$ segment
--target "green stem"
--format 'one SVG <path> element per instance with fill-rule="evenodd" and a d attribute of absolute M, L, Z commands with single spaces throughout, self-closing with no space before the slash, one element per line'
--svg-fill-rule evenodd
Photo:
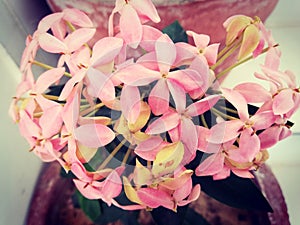
<path fill-rule="evenodd" d="M 215 69 L 221 64 L 229 57 L 240 47 L 242 42 L 240 41 L 236 42 L 231 48 L 228 49 L 230 50 L 226 51 L 226 53 L 219 59 L 218 60 L 213 66 L 211 66 L 212 71 L 213 70 Z"/>
<path fill-rule="evenodd" d="M 96 105 L 86 109 L 80 112 L 80 115 L 83 116 L 84 116 L 88 114 L 93 113 L 95 112 L 103 106 L 105 105 L 103 103 L 99 103 L 97 104 Z"/>
<path fill-rule="evenodd" d="M 255 56 L 251 55 L 246 58 L 237 62 L 236 64 L 232 65 L 227 68 L 223 70 L 218 74 L 217 74 L 214 82 L 220 78 L 221 77 L 225 75 L 233 69 L 242 64 L 245 63 L 250 60 L 254 58 L 254 57 Z M 269 47 L 268 47 L 264 49 L 263 50 L 260 54 L 260 55 L 266 53 L 269 49 Z M 272 47 L 278 47 L 279 45 L 277 44 Z"/>
<path fill-rule="evenodd" d="M 29 62 L 32 63 L 34 65 L 36 65 L 47 70 L 50 70 L 56 68 L 54 67 L 53 67 L 47 64 L 34 60 L 34 61 Z M 72 77 L 72 75 L 70 73 L 66 72 L 63 74 L 68 77 Z"/>
<path fill-rule="evenodd" d="M 131 148 L 128 148 L 126 153 L 122 161 L 122 162 L 121 166 L 125 166 L 126 163 L 129 157 L 132 150 Z"/>
<path fill-rule="evenodd" d="M 215 108 L 211 108 L 211 111 L 217 116 L 219 116 L 223 118 L 229 120 L 227 119 L 231 120 L 234 120 L 239 119 L 234 117 L 233 117 L 226 114 L 220 111 Z"/>
<path fill-rule="evenodd" d="M 100 170 L 104 169 L 111 160 L 118 152 L 121 148 L 126 142 L 126 139 L 125 139 L 121 141 L 115 148 L 102 163 L 98 169 L 99 170 Z"/>
<path fill-rule="evenodd" d="M 209 128 L 207 123 L 203 114 L 201 114 L 200 119 L 201 117 L 201 121 L 204 126 L 204 127 Z"/>

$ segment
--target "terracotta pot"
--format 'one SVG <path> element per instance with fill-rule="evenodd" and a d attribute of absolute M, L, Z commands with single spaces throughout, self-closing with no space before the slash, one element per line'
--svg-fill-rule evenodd
<path fill-rule="evenodd" d="M 242 0 L 244 1 L 238 0 L 153 0 L 158 10 L 161 20 L 160 24 L 155 24 L 154 26 L 161 29 L 177 20 L 181 23 L 185 30 L 193 30 L 199 33 L 204 33 L 210 35 L 212 42 L 219 42 L 223 40 L 224 36 L 224 30 L 222 26 L 223 22 L 230 16 L 236 14 L 244 14 L 252 17 L 255 16 L 259 16 L 264 22 L 266 19 L 277 5 L 278 0 Z M 65 8 L 69 8 L 74 7 L 85 11 L 98 28 L 97 38 L 102 37 L 107 35 L 107 21 L 115 2 L 114 0 L 47 0 L 49 7 L 55 12 L 60 11 Z"/>
<path fill-rule="evenodd" d="M 28 213 L 26 225 L 94 225 L 85 215 L 80 209 L 74 207 L 72 201 L 72 196 L 74 192 L 74 187 L 72 180 L 60 177 L 60 166 L 57 162 L 45 164 L 43 167 L 34 192 Z M 278 183 L 270 168 L 265 165 L 256 174 L 256 179 L 258 184 L 272 206 L 274 211 L 273 213 L 255 212 L 233 208 L 223 204 L 209 197 L 202 192 L 199 199 L 191 204 L 194 209 L 203 215 L 208 222 L 212 225 L 219 225 L 217 224 L 228 225 L 236 224 L 243 225 L 290 225 L 288 217 L 287 208 L 282 192 Z M 141 211 L 139 218 L 140 225 L 155 225 L 149 212 Z M 121 225 L 123 224 L 119 221 L 109 225 Z"/>

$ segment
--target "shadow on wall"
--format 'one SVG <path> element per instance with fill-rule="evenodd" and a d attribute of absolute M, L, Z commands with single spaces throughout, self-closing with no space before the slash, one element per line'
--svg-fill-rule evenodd
<path fill-rule="evenodd" d="M 45 0 L 0 0 L 0 27 L 1 31 L 0 36 L 0 42 L 10 55 L 17 64 L 19 64 L 22 53 L 25 46 L 25 39 L 28 34 L 32 34 L 36 27 L 40 19 L 51 12 Z"/>

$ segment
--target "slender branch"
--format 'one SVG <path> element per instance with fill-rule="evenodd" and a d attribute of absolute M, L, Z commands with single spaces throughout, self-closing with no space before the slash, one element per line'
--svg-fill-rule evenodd
<path fill-rule="evenodd" d="M 215 69 L 221 64 L 229 57 L 240 47 L 242 42 L 240 41 L 238 42 L 234 45 L 219 59 L 218 60 L 212 67 L 211 65 L 211 69 L 213 70 Z"/>
<path fill-rule="evenodd" d="M 115 148 L 102 163 L 99 167 L 98 171 L 99 170 L 100 170 L 104 169 L 111 160 L 118 152 L 121 148 L 127 141 L 126 139 L 125 139 L 121 141 Z"/>
<path fill-rule="evenodd" d="M 216 78 L 214 82 L 224 75 L 225 75 L 233 69 L 242 64 L 254 58 L 254 57 L 255 56 L 251 55 L 246 58 L 237 62 L 237 63 L 223 70 L 218 74 L 217 73 Z M 260 54 L 260 55 L 265 53 L 271 48 L 269 47 L 268 47 L 264 49 L 263 50 Z M 278 47 L 279 45 L 277 44 L 272 47 Z"/>
<path fill-rule="evenodd" d="M 132 150 L 130 147 L 127 149 L 127 151 L 122 161 L 122 164 L 120 165 L 124 166 L 126 163 L 129 157 Z"/>
<path fill-rule="evenodd" d="M 31 64 L 36 65 L 45 69 L 48 70 L 54 69 L 56 67 L 53 67 L 47 64 L 34 60 L 35 61 L 30 61 L 30 63 L 33 63 Z M 68 77 L 72 77 L 72 75 L 70 73 L 66 72 L 63 74 Z"/>
<path fill-rule="evenodd" d="M 234 120 L 238 119 L 238 118 L 230 116 L 220 111 L 215 108 L 211 108 L 211 111 L 217 116 L 219 116 L 225 119 Z"/>
<path fill-rule="evenodd" d="M 84 116 L 88 114 L 93 113 L 95 112 L 103 106 L 105 105 L 103 103 L 100 103 L 96 104 L 96 105 L 82 111 L 80 113 L 81 116 Z"/>
<path fill-rule="evenodd" d="M 201 121 L 204 126 L 204 127 L 209 128 L 205 118 L 203 114 L 201 114 L 200 119 L 201 117 Z"/>

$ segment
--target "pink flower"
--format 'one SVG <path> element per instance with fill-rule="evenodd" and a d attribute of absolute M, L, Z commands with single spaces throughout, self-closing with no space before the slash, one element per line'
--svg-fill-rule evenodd
<path fill-rule="evenodd" d="M 189 44 L 181 42 L 177 43 L 177 46 L 179 46 L 188 50 L 196 57 L 196 56 L 200 57 L 204 57 L 208 64 L 210 66 L 216 63 L 219 45 L 221 45 L 218 43 L 209 45 L 210 39 L 211 38 L 207 35 L 203 34 L 198 34 L 192 31 L 187 31 L 187 34 L 192 37 L 195 44 L 195 46 L 193 46 Z"/>
<path fill-rule="evenodd" d="M 86 198 L 91 199 L 100 199 L 107 203 L 110 206 L 116 202 L 113 199 L 121 193 L 122 189 L 122 182 L 120 176 L 123 172 L 124 168 L 120 167 L 110 171 L 98 171 L 93 173 L 91 172 L 87 172 L 83 166 L 79 164 L 73 164 L 71 171 L 80 179 L 75 179 L 73 180 L 77 188 Z M 103 176 L 105 177 L 104 181 L 97 181 Z"/>
<path fill-rule="evenodd" d="M 20 117 L 19 124 L 20 132 L 26 139 L 30 145 L 32 151 L 37 155 L 44 161 L 48 162 L 56 160 L 60 161 L 59 157 L 61 155 L 60 151 L 64 146 L 63 142 L 61 145 L 61 139 L 57 136 L 62 126 L 62 106 L 59 104 L 51 101 L 44 98 L 40 95 L 28 102 L 28 103 L 26 108 L 20 112 Z"/>
<path fill-rule="evenodd" d="M 186 107 L 185 99 L 183 96 L 178 98 L 182 101 L 176 103 L 176 111 L 171 110 L 160 117 L 149 125 L 145 132 L 151 135 L 160 134 L 168 131 L 172 141 L 182 141 L 185 146 L 185 150 L 184 163 L 190 162 L 195 156 L 198 144 L 198 134 L 196 125 L 192 122 L 192 117 L 196 117 L 202 114 L 210 109 L 219 100 L 220 96 L 216 95 L 211 95 L 196 102 Z"/>
<path fill-rule="evenodd" d="M 116 76 L 123 82 L 128 85 L 135 86 L 141 86 L 148 85 L 155 80 L 157 82 L 150 92 L 148 101 L 152 111 L 156 115 L 160 115 L 166 112 L 169 107 L 169 102 L 170 92 L 176 103 L 177 102 L 182 100 L 177 97 L 182 97 L 182 95 L 178 96 L 177 92 L 181 93 L 198 89 L 202 87 L 202 76 L 206 76 L 208 74 L 199 74 L 196 70 L 190 69 L 170 71 L 176 59 L 176 47 L 169 37 L 163 34 L 157 41 L 155 47 L 156 51 L 147 54 L 135 64 L 133 64 L 117 71 Z"/>
<path fill-rule="evenodd" d="M 251 162 L 254 158 L 256 154 L 260 151 L 260 142 L 259 138 L 256 133 L 256 131 L 265 129 L 270 127 L 275 121 L 275 117 L 272 111 L 265 111 L 259 112 L 252 116 L 249 116 L 248 110 L 247 103 L 244 97 L 236 91 L 227 89 L 222 89 L 223 95 L 237 110 L 240 119 L 238 119 L 221 122 L 217 124 L 211 128 L 211 136 L 207 139 L 211 143 L 218 144 L 225 143 L 229 141 L 236 140 L 239 136 L 239 148 L 240 154 L 244 159 L 245 162 Z"/>
<path fill-rule="evenodd" d="M 113 36 L 114 34 L 113 21 L 114 23 L 114 16 L 116 13 L 120 13 L 120 18 L 119 27 L 120 33 L 123 38 L 127 44 L 133 48 L 137 48 L 137 47 L 142 39 L 143 31 L 142 24 L 150 20 L 157 23 L 161 20 L 160 19 L 154 6 L 151 0 L 116 0 L 115 8 L 113 9 L 112 13 L 109 18 L 109 36 Z"/>

